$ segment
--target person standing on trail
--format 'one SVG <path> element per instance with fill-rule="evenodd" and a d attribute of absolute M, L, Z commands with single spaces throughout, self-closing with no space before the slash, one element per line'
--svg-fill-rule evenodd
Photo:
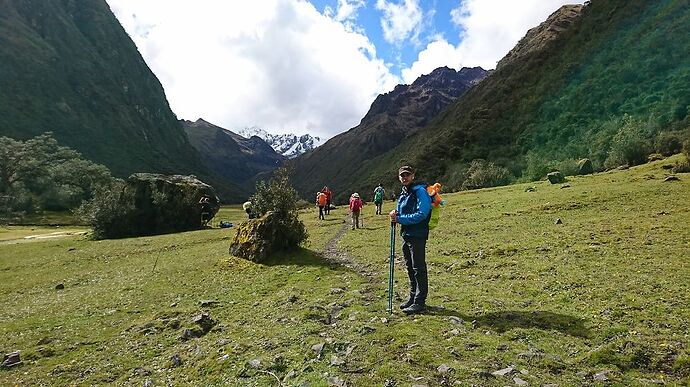
<path fill-rule="evenodd" d="M 326 205 L 326 194 L 320 191 L 318 191 L 316 197 L 316 203 L 319 209 L 319 217 L 320 221 L 325 219 L 324 214 L 324 208 Z"/>
<path fill-rule="evenodd" d="M 324 186 L 322 190 L 322 192 L 326 195 L 326 199 L 325 214 L 330 214 L 330 210 L 332 197 L 332 191 L 326 186 Z"/>
<path fill-rule="evenodd" d="M 363 206 L 363 203 L 358 193 L 355 192 L 350 198 L 349 205 L 351 215 L 352 223 L 352 230 L 359 227 L 359 218 L 361 210 Z"/>
<path fill-rule="evenodd" d="M 383 199 L 385 196 L 385 191 L 381 184 L 380 184 L 375 188 L 374 193 L 374 201 L 373 199 L 376 209 L 376 215 L 381 215 L 382 213 L 382 205 Z"/>
<path fill-rule="evenodd" d="M 429 223 L 431 215 L 431 198 L 427 192 L 424 184 L 418 184 L 414 182 L 416 172 L 409 166 L 403 166 L 398 170 L 399 180 L 402 184 L 402 190 L 399 196 L 396 210 L 391 211 L 389 215 L 392 223 L 401 225 L 400 234 L 403 240 L 402 248 L 410 284 L 410 292 L 409 299 L 399 307 L 407 314 L 422 313 L 426 308 L 426 300 L 428 293 L 428 284 L 427 267 L 425 259 L 425 250 L 429 232 Z"/>

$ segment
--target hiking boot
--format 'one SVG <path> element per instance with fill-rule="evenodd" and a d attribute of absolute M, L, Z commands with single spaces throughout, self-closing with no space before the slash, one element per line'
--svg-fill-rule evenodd
<path fill-rule="evenodd" d="M 402 303 L 399 305 L 400 309 L 404 309 L 409 307 L 414 304 L 414 302 L 413 298 L 410 298 L 409 300 L 404 303 Z"/>
<path fill-rule="evenodd" d="M 426 309 L 425 305 L 421 304 L 413 304 L 408 307 L 403 309 L 402 311 L 406 314 L 410 315 L 411 314 L 415 314 L 424 312 Z"/>

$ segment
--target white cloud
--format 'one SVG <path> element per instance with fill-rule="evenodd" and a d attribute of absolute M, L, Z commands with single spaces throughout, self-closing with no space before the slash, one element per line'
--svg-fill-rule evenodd
<path fill-rule="evenodd" d="M 329 137 L 358 124 L 376 95 L 390 90 L 399 81 L 376 55 L 375 48 L 366 36 L 352 30 L 336 19 L 340 17 L 350 20 L 360 5 L 360 0 L 341 1 L 335 18 L 320 14 L 310 3 L 297 0 L 264 0 L 256 2 L 213 0 L 198 3 L 164 0 L 107 0 L 116 15 L 136 44 L 148 64 L 161 81 L 174 112 L 181 118 L 193 120 L 200 117 L 218 125 L 231 129 L 257 126 L 273 133 L 289 132 L 310 134 Z"/>
<path fill-rule="evenodd" d="M 335 16 L 335 20 L 339 21 L 343 21 L 357 18 L 357 10 L 365 5 L 365 0 L 338 0 L 338 10 Z"/>
<path fill-rule="evenodd" d="M 383 12 L 383 16 L 381 19 L 381 26 L 383 30 L 383 36 L 386 41 L 392 44 L 400 45 L 407 40 L 417 43 L 418 37 L 421 31 L 423 24 L 423 12 L 419 5 L 418 0 L 404 0 L 400 3 L 395 3 L 392 1 L 382 0 L 378 0 L 375 7 Z"/>
<path fill-rule="evenodd" d="M 436 38 L 419 53 L 416 61 L 408 68 L 401 71 L 405 82 L 427 73 L 436 68 L 444 65 L 453 68 L 480 66 L 486 69 L 493 69 L 498 61 L 509 52 L 526 33 L 529 29 L 538 25 L 561 6 L 567 4 L 580 3 L 584 1 L 562 0 L 463 0 L 451 13 L 450 18 L 462 31 L 460 44 L 455 47 L 442 38 Z"/>

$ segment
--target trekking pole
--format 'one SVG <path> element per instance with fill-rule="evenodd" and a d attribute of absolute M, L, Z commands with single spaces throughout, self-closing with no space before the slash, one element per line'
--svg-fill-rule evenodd
<path fill-rule="evenodd" d="M 390 248 L 389 267 L 388 290 L 388 311 L 391 315 L 393 311 L 393 294 L 394 272 L 395 244 L 395 235 L 396 223 L 391 222 L 390 233 Z"/>

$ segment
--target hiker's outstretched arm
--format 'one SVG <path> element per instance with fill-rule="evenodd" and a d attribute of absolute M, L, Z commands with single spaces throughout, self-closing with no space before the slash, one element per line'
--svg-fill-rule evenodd
<path fill-rule="evenodd" d="M 397 218 L 397 222 L 402 225 L 409 225 L 419 223 L 423 221 L 428 217 L 431 210 L 431 200 L 429 196 L 425 194 L 426 195 L 417 195 L 417 202 L 416 211 L 411 214 L 398 214 Z"/>

